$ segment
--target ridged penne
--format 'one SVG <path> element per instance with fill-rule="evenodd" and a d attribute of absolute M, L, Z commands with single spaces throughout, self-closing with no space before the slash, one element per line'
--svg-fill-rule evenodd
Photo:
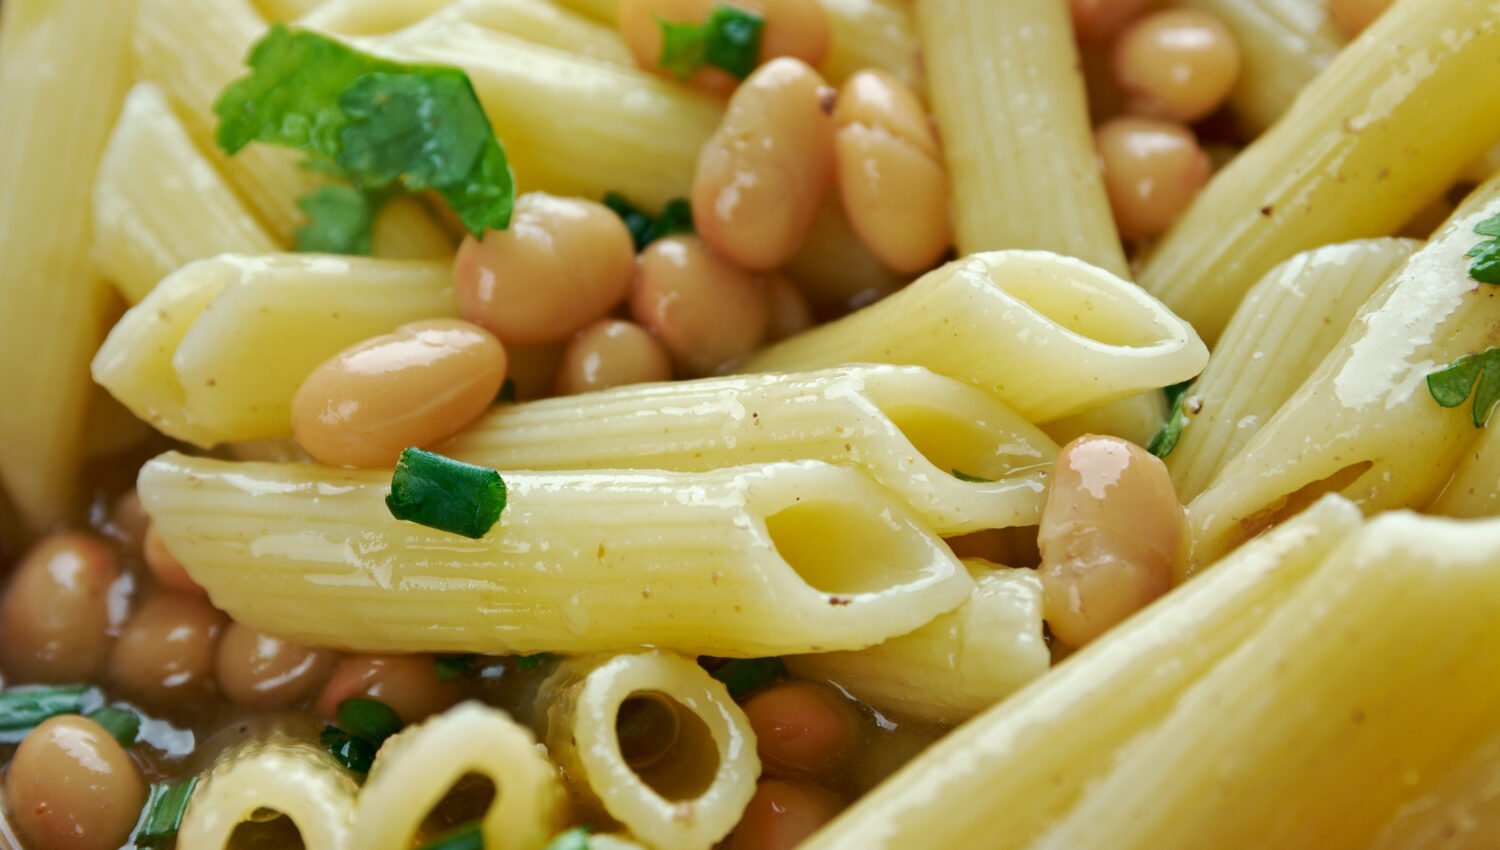
<path fill-rule="evenodd" d="M 1212 345 L 1248 289 L 1275 265 L 1306 249 L 1351 239 L 1391 234 L 1446 190 L 1465 166 L 1500 138 L 1500 88 L 1490 84 L 1496 55 L 1500 52 L 1500 25 L 1491 0 L 1425 0 L 1397 3 L 1337 57 L 1301 94 L 1283 118 L 1220 171 L 1148 256 L 1139 276 L 1141 284 L 1190 322 Z"/>
<path fill-rule="evenodd" d="M 259 12 L 269 21 L 291 21 L 301 17 L 323 4 L 327 0 L 256 0 L 256 6 Z"/>
<path fill-rule="evenodd" d="M 340 36 L 370 36 L 387 34 L 402 29 L 442 10 L 452 4 L 454 0 L 326 0 L 296 22 L 299 26 Z"/>
<path fill-rule="evenodd" d="M 1431 513 L 1460 518 L 1474 518 L 1500 516 L 1500 436 L 1500 422 L 1493 421 L 1464 453 L 1443 491 L 1428 509 Z"/>
<path fill-rule="evenodd" d="M 1500 844 L 1500 771 L 1500 738 L 1491 738 L 1459 760 L 1434 782 L 1428 783 L 1423 793 L 1396 809 L 1368 847 L 1372 850 L 1487 850 Z"/>
<path fill-rule="evenodd" d="M 455 0 L 429 19 L 433 24 L 468 23 L 520 38 L 539 45 L 565 51 L 595 60 L 631 68 L 635 67 L 635 60 L 615 29 L 546 0 Z"/>
<path fill-rule="evenodd" d="M 954 725 L 992 706 L 1048 670 L 1052 657 L 1043 635 L 1041 582 L 1035 570 L 999 567 L 982 561 L 965 561 L 977 585 L 970 599 L 958 609 L 913 632 L 860 651 L 785 656 L 784 661 L 792 671 L 803 678 L 827 678 L 864 702 L 884 712 Z"/>
<path fill-rule="evenodd" d="M 547 747 L 581 795 L 656 850 L 707 850 L 737 823 L 751 797 L 761 768 L 749 720 L 723 687 L 692 660 L 661 651 L 566 660 L 539 690 L 538 703 L 544 709 Z M 622 746 L 621 729 L 634 731 L 641 739 L 628 748 L 636 756 L 634 765 Z"/>
<path fill-rule="evenodd" d="M 1179 498 L 1186 502 L 1201 493 L 1227 461 L 1235 456 L 1315 369 L 1341 339 L 1357 311 L 1421 244 L 1412 240 L 1376 239 L 1327 246 L 1299 254 L 1272 270 L 1252 288 L 1230 322 L 1203 375 L 1190 387 L 1182 409 L 1186 422 L 1175 450 L 1166 458 Z"/>
<path fill-rule="evenodd" d="M 93 191 L 94 241 L 93 252 L 101 273 L 111 280 L 130 305 L 139 302 L 159 281 L 191 261 L 223 253 L 271 253 L 279 248 L 226 182 L 213 163 L 200 152 L 170 108 L 159 87 L 143 82 L 130 92 L 103 156 Z"/>
<path fill-rule="evenodd" d="M 1439 407 L 1426 386 L 1426 376 L 1460 357 L 1493 344 L 1500 303 L 1486 287 L 1469 277 L 1468 251 L 1484 238 L 1474 233 L 1475 224 L 1500 212 L 1500 178 L 1475 193 L 1421 251 L 1412 256 L 1370 300 L 1331 353 L 1188 507 L 1196 563 L 1205 564 L 1326 492 L 1340 492 L 1369 512 L 1429 504 L 1478 435 L 1469 409 Z"/>
<path fill-rule="evenodd" d="M 914 7 L 921 34 L 933 105 L 951 179 L 955 241 L 960 254 L 1003 249 L 1044 249 L 1079 258 L 1121 276 L 1129 273 L 1096 159 L 1080 63 L 1066 6 L 1053 0 L 916 0 Z"/>
<path fill-rule="evenodd" d="M 316 366 L 345 347 L 414 320 L 457 315 L 447 264 L 301 254 L 254 256 L 224 255 L 190 264 L 161 283 L 114 327 L 94 360 L 94 379 L 139 417 L 170 436 L 205 447 L 228 441 L 281 437 L 291 433 L 290 404 L 297 387 Z"/>
<path fill-rule="evenodd" d="M 306 850 L 353 850 L 352 829 L 358 784 L 320 745 L 272 734 L 241 744 L 221 755 L 216 764 L 198 781 L 185 811 L 176 846 L 182 850 L 229 850 L 236 828 L 247 820 L 283 816 L 294 824 Z"/>
<path fill-rule="evenodd" d="M 435 651 L 504 653 L 609 651 L 648 644 L 698 654 L 758 657 L 793 652 L 862 648 L 919 627 L 968 599 L 974 584 L 957 559 L 889 494 L 856 470 L 813 462 L 786 463 L 701 473 L 625 472 L 507 473 L 509 506 L 486 538 L 473 540 L 394 519 L 385 504 L 390 473 L 193 459 L 171 452 L 145 465 L 137 489 L 165 544 L 220 607 L 242 623 L 307 643 L 373 651 Z"/>
<path fill-rule="evenodd" d="M 464 776 L 474 774 L 490 781 L 496 790 L 495 800 L 481 818 L 483 846 L 489 850 L 539 850 L 559 826 L 563 815 L 563 789 L 556 770 L 530 732 L 502 711 L 469 701 L 397 734 L 382 745 L 358 798 L 351 847 L 361 850 L 403 850 L 420 845 L 419 830 L 425 817 Z"/>
<path fill-rule="evenodd" d="M 499 469 L 543 470 L 625 468 L 700 471 L 752 463 L 805 459 L 847 463 L 864 469 L 900 497 L 933 530 L 944 535 L 1038 522 L 1056 446 L 1040 431 L 978 388 L 915 367 L 856 366 L 809 373 L 745 376 L 623 387 L 600 393 L 498 407 L 439 449 L 443 454 Z"/>
<path fill-rule="evenodd" d="M 1207 350 L 1190 326 L 1134 285 L 1079 260 L 1039 251 L 1001 251 L 974 255 L 940 267 L 883 301 L 753 354 L 743 365 L 742 371 L 803 371 L 856 361 L 916 365 L 982 386 L 1032 422 L 1046 422 L 1149 389 L 1169 385 L 1197 375 L 1207 361 Z"/>
<path fill-rule="evenodd" d="M 1149 445 L 1165 422 L 1168 411 L 1165 394 L 1155 389 L 1094 407 L 1047 424 L 1044 430 L 1060 447 L 1082 435 L 1091 434 L 1116 436 L 1143 446 Z"/>

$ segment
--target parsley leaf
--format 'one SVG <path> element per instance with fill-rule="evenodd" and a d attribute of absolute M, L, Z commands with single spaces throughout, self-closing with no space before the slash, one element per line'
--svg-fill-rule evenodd
<path fill-rule="evenodd" d="M 392 478 L 391 490 L 385 501 L 393 517 L 475 539 L 482 538 L 497 522 L 506 505 L 506 487 L 498 472 L 492 469 L 466 463 L 416 448 L 408 448 L 402 452 Z"/>
<path fill-rule="evenodd" d="M 788 675 L 787 669 L 779 657 L 752 659 L 733 659 L 726 661 L 711 672 L 710 676 L 726 685 L 731 697 L 737 700 Z"/>
<path fill-rule="evenodd" d="M 423 846 L 421 850 L 483 850 L 484 842 L 481 823 L 475 822 L 458 827 L 443 834 Z"/>
<path fill-rule="evenodd" d="M 764 17 L 751 11 L 725 4 L 718 4 L 704 24 L 673 22 L 658 18 L 657 22 L 662 31 L 663 43 L 658 65 L 680 79 L 686 79 L 706 64 L 717 67 L 741 79 L 747 78 L 757 65 L 764 24 Z"/>
<path fill-rule="evenodd" d="M 968 483 L 995 483 L 996 479 L 988 479 L 966 473 L 956 468 L 950 470 L 952 475 L 959 480 Z"/>
<path fill-rule="evenodd" d="M 138 740 L 142 721 L 139 715 L 128 709 L 106 706 L 90 712 L 86 717 L 103 728 L 124 747 L 133 746 Z"/>
<path fill-rule="evenodd" d="M 1474 232 L 1483 236 L 1492 237 L 1478 243 L 1465 256 L 1475 258 L 1469 269 L 1469 276 L 1476 281 L 1491 284 L 1500 284 L 1500 213 L 1475 225 Z"/>
<path fill-rule="evenodd" d="M 554 657 L 551 653 L 542 652 L 528 655 L 515 656 L 514 660 L 516 668 L 521 671 L 529 671 L 535 669 L 544 662 L 548 661 Z"/>
<path fill-rule="evenodd" d="M 319 736 L 320 744 L 345 768 L 356 773 L 367 773 L 372 766 L 377 748 L 369 742 L 334 726 L 325 726 Z"/>
<path fill-rule="evenodd" d="M 1188 389 L 1193 382 L 1189 381 L 1168 387 L 1163 390 L 1170 404 L 1170 410 L 1165 424 L 1147 447 L 1150 453 L 1160 458 L 1166 458 L 1173 451 L 1180 440 L 1183 430 L 1190 420 L 1184 409 L 1184 403 L 1188 396 Z"/>
<path fill-rule="evenodd" d="M 467 655 L 438 655 L 434 659 L 437 680 L 441 682 L 451 681 L 465 674 L 479 663 L 479 656 L 469 654 Z"/>
<path fill-rule="evenodd" d="M 618 214 L 627 227 L 639 252 L 656 240 L 676 233 L 693 233 L 694 229 L 690 202 L 684 198 L 675 198 L 667 202 L 660 216 L 654 218 L 633 204 L 620 193 L 610 192 L 603 197 L 603 204 Z"/>
<path fill-rule="evenodd" d="M 384 200 L 383 193 L 369 192 L 345 185 L 331 185 L 312 190 L 298 199 L 297 204 L 308 217 L 308 221 L 295 232 L 296 251 L 356 255 L 371 254 L 375 215 Z"/>
<path fill-rule="evenodd" d="M 1473 394 L 1472 419 L 1476 428 L 1484 428 L 1493 413 L 1496 403 L 1500 401 L 1500 348 L 1491 348 L 1484 352 L 1462 356 L 1446 367 L 1427 376 L 1426 381 L 1430 394 L 1439 405 L 1445 408 L 1458 407 Z"/>

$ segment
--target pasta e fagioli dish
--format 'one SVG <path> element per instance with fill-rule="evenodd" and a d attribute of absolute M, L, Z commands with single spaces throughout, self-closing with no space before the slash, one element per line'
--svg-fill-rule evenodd
<path fill-rule="evenodd" d="M 3 0 L 0 19 L 0 845 L 6 850 L 1414 850 L 1500 847 L 1500 177 L 1500 0 Z"/>

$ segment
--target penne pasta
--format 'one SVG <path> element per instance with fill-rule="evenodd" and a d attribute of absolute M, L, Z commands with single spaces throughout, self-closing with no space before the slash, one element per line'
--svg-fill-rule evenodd
<path fill-rule="evenodd" d="M 1060 446 L 1086 434 L 1111 435 L 1145 446 L 1149 445 L 1165 423 L 1168 410 L 1165 393 L 1153 389 L 1136 395 L 1113 401 L 1049 423 L 1044 430 Z"/>
<path fill-rule="evenodd" d="M 1299 254 L 1276 268 L 1252 288 L 1230 322 L 1205 371 L 1188 390 L 1182 410 L 1185 421 L 1178 444 L 1166 460 L 1180 499 L 1187 501 L 1201 493 L 1229 459 L 1233 459 L 1334 348 L 1360 308 L 1421 244 L 1411 240 L 1375 239 L 1328 246 Z"/>
<path fill-rule="evenodd" d="M 1458 518 L 1474 518 L 1500 516 L 1500 440 L 1494 435 L 1498 432 L 1486 428 L 1463 455 L 1443 491 L 1428 509 L 1431 513 Z"/>
<path fill-rule="evenodd" d="M 624 387 L 599 393 L 498 407 L 438 450 L 443 454 L 493 468 L 545 470 L 626 468 L 698 471 L 777 460 L 808 459 L 859 466 L 899 496 L 932 530 L 948 536 L 987 528 L 1034 524 L 1039 520 L 1049 468 L 1058 448 L 1033 426 L 979 389 L 914 367 L 861 366 L 806 373 L 736 377 Z"/>
<path fill-rule="evenodd" d="M 955 611 L 941 616 L 920 629 L 861 651 L 786 656 L 785 664 L 799 677 L 830 680 L 879 711 L 945 724 L 957 724 L 992 706 L 1048 670 L 1052 658 L 1043 634 L 1041 581 L 1034 570 L 999 567 L 982 561 L 965 561 L 976 586 L 969 600 Z"/>
<path fill-rule="evenodd" d="M 569 52 L 582 57 L 633 69 L 636 62 L 619 35 L 614 29 L 546 0 L 456 0 L 428 20 L 435 24 L 467 23 L 516 37 L 535 44 Z"/>
<path fill-rule="evenodd" d="M 452 4 L 454 0 L 324 0 L 297 21 L 298 26 L 340 36 L 371 36 L 388 34 L 412 25 L 441 11 Z"/>
<path fill-rule="evenodd" d="M 656 650 L 648 653 L 569 659 L 540 687 L 538 703 L 544 707 L 547 748 L 584 798 L 656 850 L 708 850 L 734 826 L 752 796 L 761 767 L 748 719 L 724 688 L 692 660 Z M 632 732 L 634 740 L 621 741 Z"/>
<path fill-rule="evenodd" d="M 209 160 L 198 149 L 172 111 L 159 87 L 145 82 L 131 90 L 103 156 L 93 193 L 94 253 L 100 272 L 113 282 L 129 304 L 138 303 L 158 282 L 189 262 L 222 253 L 270 253 L 278 247 Z"/>
<path fill-rule="evenodd" d="M 167 454 L 144 466 L 137 489 L 165 544 L 198 583 L 238 621 L 293 640 L 370 651 L 428 651 L 504 653 L 608 651 L 643 645 L 730 657 L 861 648 L 919 627 L 967 599 L 974 584 L 948 549 L 890 496 L 857 471 L 813 462 L 787 463 L 703 473 L 632 472 L 508 473 L 509 507 L 489 535 L 476 541 L 393 519 L 385 504 L 389 473 L 291 465 L 238 464 Z"/>
<path fill-rule="evenodd" d="M 222 442 L 288 436 L 291 428 L 290 407 L 295 390 L 313 369 L 343 348 L 411 321 L 457 314 L 447 264 L 288 254 L 250 257 L 226 255 L 190 264 L 164 281 L 116 325 L 94 359 L 94 379 L 136 415 L 167 435 L 208 448 Z M 255 357 L 253 351 L 276 350 L 276 358 Z"/>
<path fill-rule="evenodd" d="M 955 241 L 960 254 L 1001 249 L 1044 249 L 1079 258 L 1123 277 L 1129 273 L 1096 159 L 1079 59 L 1065 5 L 1054 0 L 918 0 L 914 5 L 932 89 L 932 102 L 952 183 Z"/>
<path fill-rule="evenodd" d="M 1383 15 L 1304 90 L 1286 116 L 1218 173 L 1148 257 L 1138 277 L 1142 285 L 1191 323 L 1212 345 L 1249 288 L 1275 265 L 1306 249 L 1356 238 L 1391 234 L 1448 188 L 1464 166 L 1500 139 L 1500 89 L 1487 83 L 1500 38 L 1489 0 L 1402 0 Z"/>
<path fill-rule="evenodd" d="M 1207 360 L 1207 351 L 1191 327 L 1129 282 L 1075 259 L 1036 251 L 1004 251 L 976 255 L 942 266 L 880 303 L 757 352 L 741 366 L 744 371 L 808 370 L 857 361 L 916 365 L 982 386 L 1032 422 L 1050 422 L 1148 389 L 1169 385 L 1197 375 Z"/>
<path fill-rule="evenodd" d="M 327 0 L 256 0 L 257 9 L 263 17 L 270 21 L 292 21 L 305 15 L 324 4 Z"/>
<path fill-rule="evenodd" d="M 1422 850 L 1439 847 L 1449 850 L 1484 850 L 1500 841 L 1500 788 L 1497 784 L 1497 768 L 1500 764 L 1500 740 L 1491 739 L 1463 757 L 1439 779 L 1429 785 L 1424 793 L 1396 809 L 1369 846 L 1373 850 Z"/>

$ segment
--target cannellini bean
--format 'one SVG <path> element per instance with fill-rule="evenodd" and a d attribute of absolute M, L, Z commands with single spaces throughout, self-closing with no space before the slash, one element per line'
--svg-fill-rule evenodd
<path fill-rule="evenodd" d="M 1178 124 L 1153 119 L 1125 117 L 1113 120 L 1096 130 L 1096 140 L 1107 193 L 1121 234 L 1127 239 L 1143 239 L 1162 234 L 1188 206 L 1207 182 L 1212 172 L 1211 161 L 1190 130 Z"/>
<path fill-rule="evenodd" d="M 766 336 L 766 342 L 778 341 L 795 335 L 811 327 L 815 321 L 810 304 L 798 285 L 783 274 L 773 273 L 765 277 L 769 307 L 769 318 Z"/>
<path fill-rule="evenodd" d="M 205 596 L 206 592 L 190 577 L 182 564 L 168 551 L 162 538 L 153 524 L 148 525 L 142 545 L 142 555 L 156 582 L 166 589 Z"/>
<path fill-rule="evenodd" d="M 1329 14 L 1346 36 L 1353 38 L 1360 34 L 1393 4 L 1395 0 L 1328 0 Z"/>
<path fill-rule="evenodd" d="M 227 622 L 225 615 L 199 596 L 163 591 L 149 595 L 125 625 L 109 657 L 108 678 L 128 694 L 156 707 L 178 709 L 185 703 L 204 697 L 212 692 L 217 644 Z"/>
<path fill-rule="evenodd" d="M 1132 98 L 1131 110 L 1137 114 L 1191 123 L 1210 114 L 1225 102 L 1238 78 L 1241 64 L 1239 45 L 1230 29 L 1216 15 L 1192 9 L 1173 9 L 1152 14 L 1134 23 L 1118 40 L 1113 51 L 1114 75 L 1122 90 Z"/>
<path fill-rule="evenodd" d="M 742 707 L 755 734 L 757 749 L 766 776 L 783 778 L 814 778 L 833 774 L 849 760 L 858 744 L 859 718 L 850 702 L 831 688 L 811 682 L 787 682 L 771 686 L 753 695 Z"/>
<path fill-rule="evenodd" d="M 49 718 L 26 735 L 15 753 L 3 783 L 11 820 L 33 847 L 49 850 L 113 850 L 126 844 L 146 798 L 146 787 L 141 774 L 119 743 L 103 728 L 84 717 L 71 715 Z"/>
<path fill-rule="evenodd" d="M 659 340 L 639 325 L 629 321 L 604 319 L 580 331 L 565 349 L 557 377 L 556 393 L 566 395 L 597 391 L 630 384 L 672 380 L 672 367 L 670 354 Z"/>
<path fill-rule="evenodd" d="M 733 0 L 732 5 L 759 13 L 764 21 L 757 60 L 762 63 L 777 57 L 793 57 L 813 66 L 820 64 L 827 54 L 831 40 L 831 21 L 821 4 L 807 0 Z M 620 34 L 639 65 L 657 73 L 668 74 L 659 64 L 664 40 L 660 21 L 679 23 L 702 23 L 708 19 L 719 0 L 620 0 L 617 12 Z M 706 66 L 687 79 L 688 83 L 703 90 L 723 94 L 732 90 L 739 81 L 729 74 L 711 66 Z"/>
<path fill-rule="evenodd" d="M 769 779 L 759 784 L 739 823 L 723 845 L 724 850 L 792 850 L 834 817 L 842 810 L 844 803 L 835 793 L 806 781 Z"/>
<path fill-rule="evenodd" d="M 872 254 L 895 271 L 912 274 L 928 269 L 942 256 L 952 241 L 947 180 L 938 141 L 919 98 L 899 80 L 884 71 L 871 69 L 857 72 L 841 87 L 835 107 L 837 178 L 843 206 L 857 235 Z"/>
<path fill-rule="evenodd" d="M 102 671 L 110 650 L 108 597 L 111 586 L 121 572 L 116 556 L 104 542 L 87 534 L 67 533 L 50 536 L 33 547 L 20 561 L 0 603 L 0 663 L 13 680 L 32 682 L 59 682 L 90 679 Z"/>
<path fill-rule="evenodd" d="M 1090 43 L 1100 43 L 1109 41 L 1128 23 L 1143 12 L 1150 4 L 1151 0 L 1070 0 L 1070 10 L 1076 34 L 1079 40 Z"/>
<path fill-rule="evenodd" d="M 672 236 L 653 243 L 639 256 L 630 301 L 633 319 L 656 335 L 690 375 L 705 375 L 715 371 L 725 363 L 749 353 L 765 339 L 769 318 L 769 298 L 764 281 L 715 255 L 700 239 L 692 236 Z"/>
<path fill-rule="evenodd" d="M 293 433 L 298 443 L 319 462 L 333 466 L 392 467 L 403 448 L 432 445 L 452 435 L 487 409 L 499 391 L 506 373 L 506 352 L 488 331 L 463 321 L 446 319 L 415 322 L 348 348 L 319 366 L 298 389 L 292 401 Z"/>
<path fill-rule="evenodd" d="M 491 331 L 506 345 L 533 345 L 560 341 L 608 313 L 625 295 L 633 272 L 634 243 L 623 221 L 609 208 L 591 201 L 532 192 L 519 197 L 508 229 L 488 231 L 482 240 L 466 237 L 455 261 L 455 286 L 462 317 Z"/>
<path fill-rule="evenodd" d="M 439 681 L 433 656 L 424 654 L 404 656 L 363 655 L 346 658 L 338 666 L 318 697 L 316 707 L 324 717 L 333 718 L 340 703 L 347 699 L 358 697 L 370 698 L 386 704 L 407 724 L 418 722 L 457 703 L 462 696 L 458 683 Z"/>
<path fill-rule="evenodd" d="M 1185 526 L 1183 513 L 1164 463 L 1140 447 L 1118 438 L 1084 435 L 1065 446 L 1059 455 L 1039 531 L 1044 616 L 1054 636 L 1067 646 L 1080 647 L 1169 590 L 1173 568 L 1183 545 Z"/>
<path fill-rule="evenodd" d="M 310 695 L 330 677 L 338 660 L 336 653 L 304 646 L 269 635 L 238 623 L 230 623 L 217 648 L 215 671 L 221 692 L 233 702 L 263 711 L 288 708 Z"/>
<path fill-rule="evenodd" d="M 691 197 L 694 221 L 699 235 L 721 255 L 744 268 L 763 271 L 777 268 L 790 260 L 804 241 L 830 184 L 833 165 L 833 125 L 825 107 L 830 93 L 820 76 L 808 65 L 796 59 L 778 58 L 762 66 L 743 83 L 730 100 L 721 125 L 700 151 Z"/>

